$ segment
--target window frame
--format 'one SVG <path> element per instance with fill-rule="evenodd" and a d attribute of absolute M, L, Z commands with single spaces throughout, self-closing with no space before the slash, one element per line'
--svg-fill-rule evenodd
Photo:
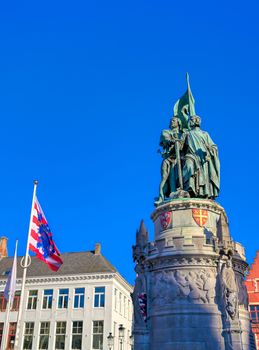
<path fill-rule="evenodd" d="M 38 348 L 39 350 L 43 350 L 48 349 L 49 345 L 50 333 L 50 321 L 42 321 L 44 322 L 40 322 L 39 339 L 39 344 Z M 46 343 L 47 347 L 46 348 L 44 347 L 39 347 L 43 344 L 41 344 L 41 340 L 43 337 L 47 337 L 47 345 Z M 42 327 L 44 323 L 46 326 L 48 323 L 48 327 Z M 46 330 L 49 332 L 43 333 L 41 332 L 44 331 Z"/>
<path fill-rule="evenodd" d="M 57 302 L 57 309 L 68 309 L 69 299 L 69 288 L 60 288 L 59 290 Z M 61 294 L 61 291 L 67 291 L 67 294 Z M 67 306 L 64 306 L 65 305 Z"/>
<path fill-rule="evenodd" d="M 104 320 L 93 320 L 92 323 L 92 349 L 95 350 L 101 350 L 103 349 L 104 341 Z M 95 342 L 100 336 L 101 338 L 101 343 L 99 340 L 99 344 L 98 347 L 95 347 Z M 99 326 L 100 328 L 100 324 L 101 322 L 102 332 L 100 332 Z M 98 332 L 95 332 L 95 328 L 97 328 Z M 95 326 L 95 323 L 97 323 L 99 324 Z"/>
<path fill-rule="evenodd" d="M 93 307 L 96 308 L 104 308 L 105 306 L 105 293 L 106 289 L 105 286 L 98 286 L 94 287 L 94 298 L 93 303 L 94 303 Z M 103 289 L 103 291 L 97 291 L 97 289 Z"/>
<path fill-rule="evenodd" d="M 66 345 L 67 326 L 67 321 L 56 321 L 55 339 L 55 350 L 61 350 L 65 349 Z M 57 337 L 64 338 L 63 343 L 64 341 L 64 346 L 63 348 L 59 347 L 57 347 Z M 58 326 L 58 324 L 63 324 L 65 325 L 64 329 Z"/>
<path fill-rule="evenodd" d="M 12 345 L 10 344 L 14 343 L 17 329 L 17 322 L 10 322 L 9 325 L 8 336 L 7 345 L 7 349 L 12 349 Z"/>
<path fill-rule="evenodd" d="M 36 310 L 37 308 L 38 294 L 38 290 L 32 289 L 34 290 L 30 290 L 28 291 L 27 304 L 27 310 Z M 33 295 L 33 293 L 31 296 L 31 292 L 32 294 L 33 292 L 37 292 Z M 28 306 L 30 305 L 31 307 Z"/>
<path fill-rule="evenodd" d="M 44 289 L 43 292 L 41 309 L 44 310 L 51 310 L 53 305 L 53 297 L 54 293 L 53 289 Z M 51 290 L 52 294 L 46 294 L 45 296 L 45 292 L 46 292 Z M 46 307 L 44 307 L 44 304 L 46 300 Z"/>
<path fill-rule="evenodd" d="M 76 287 L 78 288 L 74 288 L 74 293 L 73 304 L 73 308 L 76 309 L 83 309 L 85 305 L 85 287 Z M 77 292 L 77 290 L 83 290 L 83 292 Z M 77 300 L 77 306 L 75 305 L 76 303 Z"/>
<path fill-rule="evenodd" d="M 259 323 L 259 304 L 252 304 L 254 305 L 249 305 L 249 311 L 250 319 L 252 323 Z M 255 317 L 251 316 L 254 315 Z"/>
<path fill-rule="evenodd" d="M 4 327 L 4 322 L 0 322 L 0 347 L 1 347 L 3 335 Z"/>
<path fill-rule="evenodd" d="M 4 292 L 0 292 L 0 312 L 5 312 L 7 306 L 7 302 L 4 296 Z"/>
<path fill-rule="evenodd" d="M 82 348 L 83 336 L 83 326 L 84 324 L 82 320 L 75 320 L 77 321 L 72 321 L 72 331 L 71 344 L 71 348 L 72 350 L 77 349 L 79 349 L 78 350 Z M 74 346 L 77 344 L 73 343 L 78 339 L 80 339 L 80 348 Z M 79 327 L 78 324 L 81 324 Z M 78 325 L 75 325 L 76 324 Z"/>
<path fill-rule="evenodd" d="M 12 306 L 11 310 L 14 311 L 18 311 L 19 309 L 20 303 L 21 291 L 17 290 L 19 291 L 16 291 L 14 297 Z"/>
<path fill-rule="evenodd" d="M 34 330 L 34 328 L 35 322 L 30 321 L 28 322 L 24 322 L 23 340 L 23 348 L 21 349 L 32 350 L 33 348 Z M 31 341 L 31 347 L 25 347 L 25 341 Z M 32 327 L 28 327 L 27 329 L 27 325 L 32 325 Z M 28 331 L 30 332 L 27 332 Z"/>

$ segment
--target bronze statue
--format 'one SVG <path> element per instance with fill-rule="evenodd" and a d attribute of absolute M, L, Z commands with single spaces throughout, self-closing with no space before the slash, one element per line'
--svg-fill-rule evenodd
<path fill-rule="evenodd" d="M 171 193 L 174 193 L 179 188 L 183 186 L 182 181 L 180 158 L 181 138 L 182 134 L 181 127 L 181 123 L 180 119 L 175 116 L 171 119 L 169 127 L 170 129 L 166 129 L 162 131 L 160 138 L 160 145 L 164 151 L 161 152 L 163 159 L 161 166 L 161 180 L 159 188 L 159 196 L 155 203 L 157 206 L 164 201 L 165 197 L 169 197 Z"/>
<path fill-rule="evenodd" d="M 206 198 L 214 199 L 218 196 L 219 192 L 220 179 L 219 176 L 220 167 L 219 163 L 217 146 L 213 142 L 208 133 L 200 129 L 201 118 L 195 115 L 190 117 L 190 130 L 186 133 L 183 151 L 184 160 L 183 173 L 183 189 L 189 193 L 191 197 Z"/>
<path fill-rule="evenodd" d="M 188 85 L 186 93 L 177 101 L 174 107 L 174 112 L 178 114 L 173 117 L 170 122 L 170 129 L 163 130 L 160 137 L 160 145 L 164 151 L 161 152 L 163 159 L 161 169 L 161 180 L 159 188 L 159 197 L 156 198 L 155 205 L 158 206 L 166 200 L 183 197 L 203 198 L 214 199 L 219 195 L 220 185 L 220 167 L 217 147 L 208 134 L 200 128 L 201 118 L 195 114 L 194 103 L 194 99 L 191 92 L 188 75 L 187 76 L 187 83 Z"/>

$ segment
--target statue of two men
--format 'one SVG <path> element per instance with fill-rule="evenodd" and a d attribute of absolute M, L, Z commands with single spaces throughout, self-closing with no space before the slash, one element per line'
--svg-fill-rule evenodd
<path fill-rule="evenodd" d="M 163 159 L 161 167 L 161 180 L 159 188 L 159 196 L 155 204 L 159 205 L 167 198 L 182 197 L 184 193 L 191 197 L 198 198 L 203 198 L 214 199 L 218 196 L 220 187 L 220 167 L 217 147 L 212 140 L 207 132 L 200 130 L 201 119 L 198 115 L 192 115 L 189 121 L 189 129 L 182 130 L 181 121 L 176 115 L 171 119 L 170 126 L 170 130 L 163 130 L 160 139 L 160 145 L 163 150 L 162 155 Z"/>

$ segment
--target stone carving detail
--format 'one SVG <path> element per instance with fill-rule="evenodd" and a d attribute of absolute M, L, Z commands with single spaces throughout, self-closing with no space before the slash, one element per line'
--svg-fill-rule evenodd
<path fill-rule="evenodd" d="M 172 257 L 164 259 L 158 259 L 154 261 L 152 261 L 152 263 L 148 261 L 146 262 L 151 264 L 153 265 L 149 267 L 153 270 L 157 270 L 162 268 L 177 267 L 184 266 L 188 265 L 189 267 L 192 266 L 216 267 L 217 265 L 216 258 L 214 258 L 207 256 L 202 257 L 198 256 L 194 256 L 196 257 Z"/>
<path fill-rule="evenodd" d="M 234 271 L 232 267 L 232 263 L 231 259 L 229 259 L 223 264 L 222 268 L 221 275 L 222 280 L 223 294 L 225 301 L 225 307 L 228 314 L 231 318 L 233 320 L 236 318 L 238 309 L 238 289 L 236 281 L 236 279 Z"/>
<path fill-rule="evenodd" d="M 196 271 L 196 270 L 187 271 L 175 270 L 164 270 L 154 274 L 152 278 L 151 285 L 152 290 L 151 297 L 151 301 L 154 306 L 161 306 L 176 303 L 184 303 L 188 302 L 196 304 L 207 303 L 214 303 L 215 295 L 215 285 L 216 281 L 215 277 L 215 273 L 210 269 Z"/>
<path fill-rule="evenodd" d="M 140 224 L 140 227 L 136 234 L 136 244 L 133 248 L 133 258 L 136 263 L 135 269 L 136 275 L 134 290 L 131 295 L 134 308 L 134 329 L 146 327 L 146 320 L 147 316 L 146 309 L 146 305 L 142 305 L 147 303 L 147 288 L 145 268 L 146 258 L 148 246 L 148 232 L 146 228 L 143 219 Z"/>
<path fill-rule="evenodd" d="M 146 295 L 147 290 L 146 285 L 146 278 L 144 270 L 144 266 L 141 264 L 137 264 L 135 268 L 137 275 L 135 282 L 134 290 L 131 296 L 134 307 L 134 327 L 146 327 L 146 315 L 143 314 L 143 311 L 140 305 L 139 296 L 142 295 Z"/>
<path fill-rule="evenodd" d="M 248 311 L 248 297 L 247 290 L 244 284 L 244 280 L 243 275 L 239 274 L 241 273 L 236 273 L 236 278 L 238 290 L 238 299 L 239 305 L 243 305 Z"/>
<path fill-rule="evenodd" d="M 175 200 L 172 202 L 167 202 L 165 207 L 165 205 L 158 206 L 158 207 L 151 215 L 152 220 L 154 221 L 164 212 L 166 207 L 167 212 L 168 211 L 174 211 L 184 209 L 194 209 L 192 208 L 208 210 L 217 213 L 215 214 L 224 215 L 226 218 L 226 212 L 225 214 L 224 208 L 214 201 L 208 200 L 198 201 L 194 199 L 189 198 L 191 199 L 185 201 L 181 200 Z"/>

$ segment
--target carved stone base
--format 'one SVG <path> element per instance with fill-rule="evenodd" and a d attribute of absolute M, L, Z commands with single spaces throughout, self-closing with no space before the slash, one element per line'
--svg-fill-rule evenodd
<path fill-rule="evenodd" d="M 135 349 L 148 350 L 150 349 L 150 336 L 148 330 L 143 328 L 138 328 L 137 330 L 133 331 L 134 339 L 134 347 Z"/>
<path fill-rule="evenodd" d="M 242 246 L 232 241 L 228 229 L 228 221 L 224 209 L 214 201 L 208 200 L 186 198 L 182 199 L 177 198 L 159 206 L 152 214 L 155 227 L 155 242 L 140 241 L 134 248 L 134 257 L 137 263 L 136 268 L 138 275 L 136 282 L 136 289 L 140 288 L 147 296 L 147 311 L 146 332 L 141 331 L 141 324 L 135 316 L 134 334 L 136 338 L 134 350 L 187 350 L 191 349 L 230 350 L 248 350 L 250 329 L 246 290 L 243 285 L 244 275 L 247 267 Z M 141 311 L 135 301 L 135 313 Z"/>

